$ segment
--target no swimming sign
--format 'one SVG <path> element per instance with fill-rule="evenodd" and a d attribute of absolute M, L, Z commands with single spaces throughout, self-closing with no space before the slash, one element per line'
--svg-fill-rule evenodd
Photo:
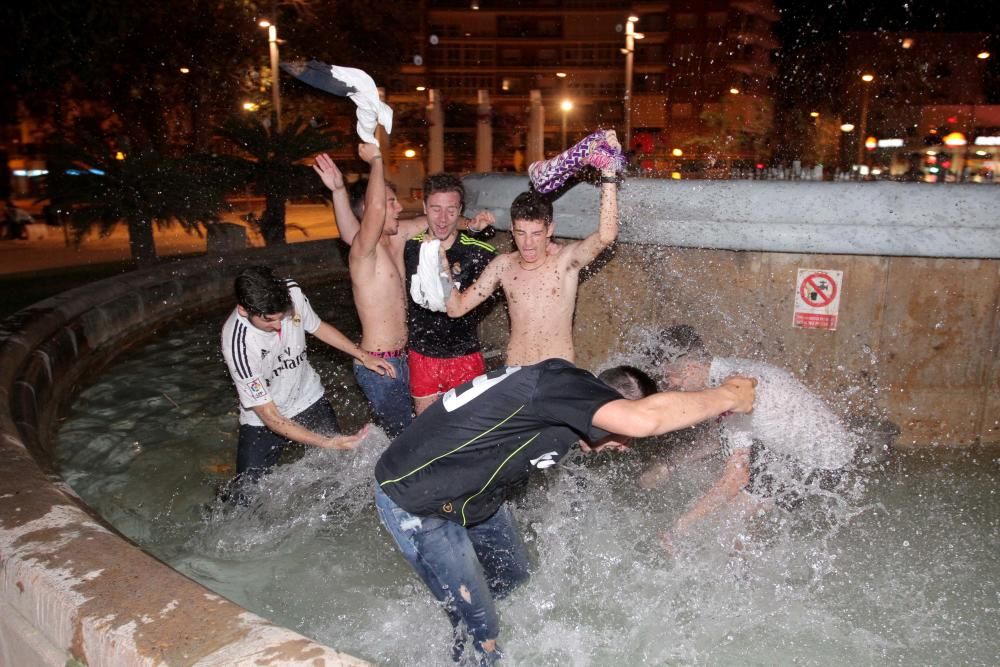
<path fill-rule="evenodd" d="M 795 303 L 793 321 L 793 326 L 799 328 L 810 328 L 830 330 L 836 330 L 839 313 L 839 306 L 844 272 L 832 270 L 799 269 L 796 284 Z"/>

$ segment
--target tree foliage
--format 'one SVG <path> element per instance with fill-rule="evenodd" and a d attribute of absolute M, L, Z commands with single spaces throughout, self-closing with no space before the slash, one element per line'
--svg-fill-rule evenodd
<path fill-rule="evenodd" d="M 218 135 L 237 149 L 237 155 L 223 159 L 222 169 L 231 183 L 248 183 L 253 185 L 256 191 L 265 197 L 265 210 L 257 225 L 267 245 L 282 244 L 286 241 L 285 204 L 290 196 L 314 192 L 317 179 L 310 168 L 299 163 L 320 152 L 336 148 L 336 144 L 328 133 L 314 127 L 300 117 L 290 122 L 279 131 L 253 118 L 232 117 L 218 129 Z"/>
<path fill-rule="evenodd" d="M 93 136 L 80 135 L 74 143 L 61 143 L 52 149 L 49 171 L 49 187 L 52 203 L 69 216 L 70 227 L 77 242 L 94 227 L 105 237 L 122 221 L 128 226 L 131 255 L 140 265 L 156 260 L 153 225 L 165 226 L 176 221 L 187 231 L 200 233 L 201 225 L 216 219 L 219 210 L 225 206 L 225 186 L 213 173 L 215 167 L 201 158 L 168 156 L 151 147 L 132 148 L 132 142 L 121 136 L 116 142 L 121 154 Z"/>

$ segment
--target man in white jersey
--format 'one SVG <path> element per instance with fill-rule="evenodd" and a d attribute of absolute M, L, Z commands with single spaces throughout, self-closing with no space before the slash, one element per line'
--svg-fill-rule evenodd
<path fill-rule="evenodd" d="M 726 458 L 724 472 L 711 488 L 678 519 L 664 541 L 670 543 L 670 535 L 681 536 L 703 517 L 730 503 L 742 503 L 751 509 L 763 501 L 790 510 L 801 502 L 802 493 L 815 486 L 827 487 L 838 482 L 840 471 L 852 461 L 858 439 L 827 406 L 825 401 L 784 370 L 769 364 L 745 359 L 713 357 L 708 354 L 699 336 L 690 326 L 682 325 L 665 330 L 660 336 L 670 360 L 662 367 L 667 390 L 697 391 L 716 386 L 734 374 L 758 379 L 757 396 L 752 414 L 724 414 L 718 421 L 718 441 L 709 441 L 701 453 L 710 453 L 720 445 Z M 655 486 L 669 475 L 669 464 L 660 464 L 643 474 L 639 484 L 645 487 Z"/>
<path fill-rule="evenodd" d="M 277 463 L 284 448 L 292 441 L 321 448 L 346 450 L 355 448 L 367 430 L 367 426 L 354 435 L 340 435 L 335 413 L 326 398 L 319 377 L 308 362 L 305 333 L 310 333 L 329 345 L 350 355 L 372 370 L 389 373 L 385 360 L 367 354 L 338 330 L 318 317 L 300 288 L 293 280 L 277 278 L 269 267 L 252 266 L 243 270 L 235 280 L 236 307 L 222 327 L 222 352 L 240 399 L 240 421 L 236 472 L 239 483 L 256 482 L 262 474 Z"/>

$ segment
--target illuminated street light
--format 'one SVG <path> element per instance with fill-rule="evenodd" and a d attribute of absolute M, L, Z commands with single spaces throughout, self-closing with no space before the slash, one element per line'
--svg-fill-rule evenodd
<path fill-rule="evenodd" d="M 247 101 L 242 104 L 242 108 L 246 111 L 250 112 L 254 112 L 258 110 L 259 105 L 253 102 Z"/>
<path fill-rule="evenodd" d="M 186 67 L 181 67 L 179 70 L 181 74 L 186 74 L 190 73 L 190 69 Z"/>
<path fill-rule="evenodd" d="M 423 86 L 417 86 L 415 89 L 416 91 L 421 92 L 425 91 L 427 87 Z"/>
<path fill-rule="evenodd" d="M 565 78 L 567 77 L 567 73 L 565 72 L 556 72 L 555 76 L 559 78 Z"/>
<path fill-rule="evenodd" d="M 281 109 L 279 75 L 279 55 L 278 48 L 277 27 L 266 20 L 261 20 L 258 25 L 268 30 L 268 38 L 270 59 L 271 75 L 272 99 L 272 119 L 273 125 L 276 131 L 280 132 L 281 128 Z"/>
<path fill-rule="evenodd" d="M 406 149 L 404 152 L 404 156 L 407 158 L 414 158 L 416 155 L 416 151 L 413 149 Z"/>
<path fill-rule="evenodd" d="M 565 151 L 567 147 L 567 117 L 568 113 L 573 107 L 572 101 L 568 99 L 561 100 L 560 108 L 562 112 L 561 135 L 561 142 L 562 150 Z"/>
<path fill-rule="evenodd" d="M 812 111 L 809 115 L 813 118 L 818 118 L 820 115 L 820 113 L 816 111 Z"/>
<path fill-rule="evenodd" d="M 849 123 L 845 123 L 840 126 L 840 130 L 843 132 L 847 133 L 852 131 L 856 128 L 853 124 Z"/>
<path fill-rule="evenodd" d="M 977 58 L 983 60 L 990 58 L 991 54 L 989 51 L 983 51 L 977 54 Z"/>
<path fill-rule="evenodd" d="M 870 86 L 863 84 L 862 105 L 860 115 L 860 121 L 857 157 L 857 164 L 861 165 L 865 159 L 865 148 L 863 139 L 866 135 L 869 106 L 870 90 Z M 864 84 L 868 84 L 874 81 L 875 77 L 872 73 L 865 73 L 861 75 L 861 79 Z"/>
<path fill-rule="evenodd" d="M 735 95 L 737 95 L 741 92 L 736 88 L 734 87 L 729 89 L 729 93 Z"/>
<path fill-rule="evenodd" d="M 635 40 L 644 38 L 644 34 L 635 32 L 634 26 L 640 18 L 635 15 L 629 15 L 625 27 L 625 48 L 621 50 L 626 56 L 624 106 L 624 128 L 622 144 L 624 150 L 629 151 L 631 143 L 632 84 L 633 78 L 633 61 L 635 46 Z"/>
<path fill-rule="evenodd" d="M 676 157 L 681 157 L 683 154 L 683 150 L 679 148 L 676 148 L 672 149 L 672 155 Z"/>

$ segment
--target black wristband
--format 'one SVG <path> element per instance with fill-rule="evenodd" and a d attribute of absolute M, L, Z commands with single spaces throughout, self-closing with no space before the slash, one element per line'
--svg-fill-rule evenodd
<path fill-rule="evenodd" d="M 617 184 L 620 182 L 618 176 L 605 176 L 603 174 L 599 182 L 609 184 Z"/>

